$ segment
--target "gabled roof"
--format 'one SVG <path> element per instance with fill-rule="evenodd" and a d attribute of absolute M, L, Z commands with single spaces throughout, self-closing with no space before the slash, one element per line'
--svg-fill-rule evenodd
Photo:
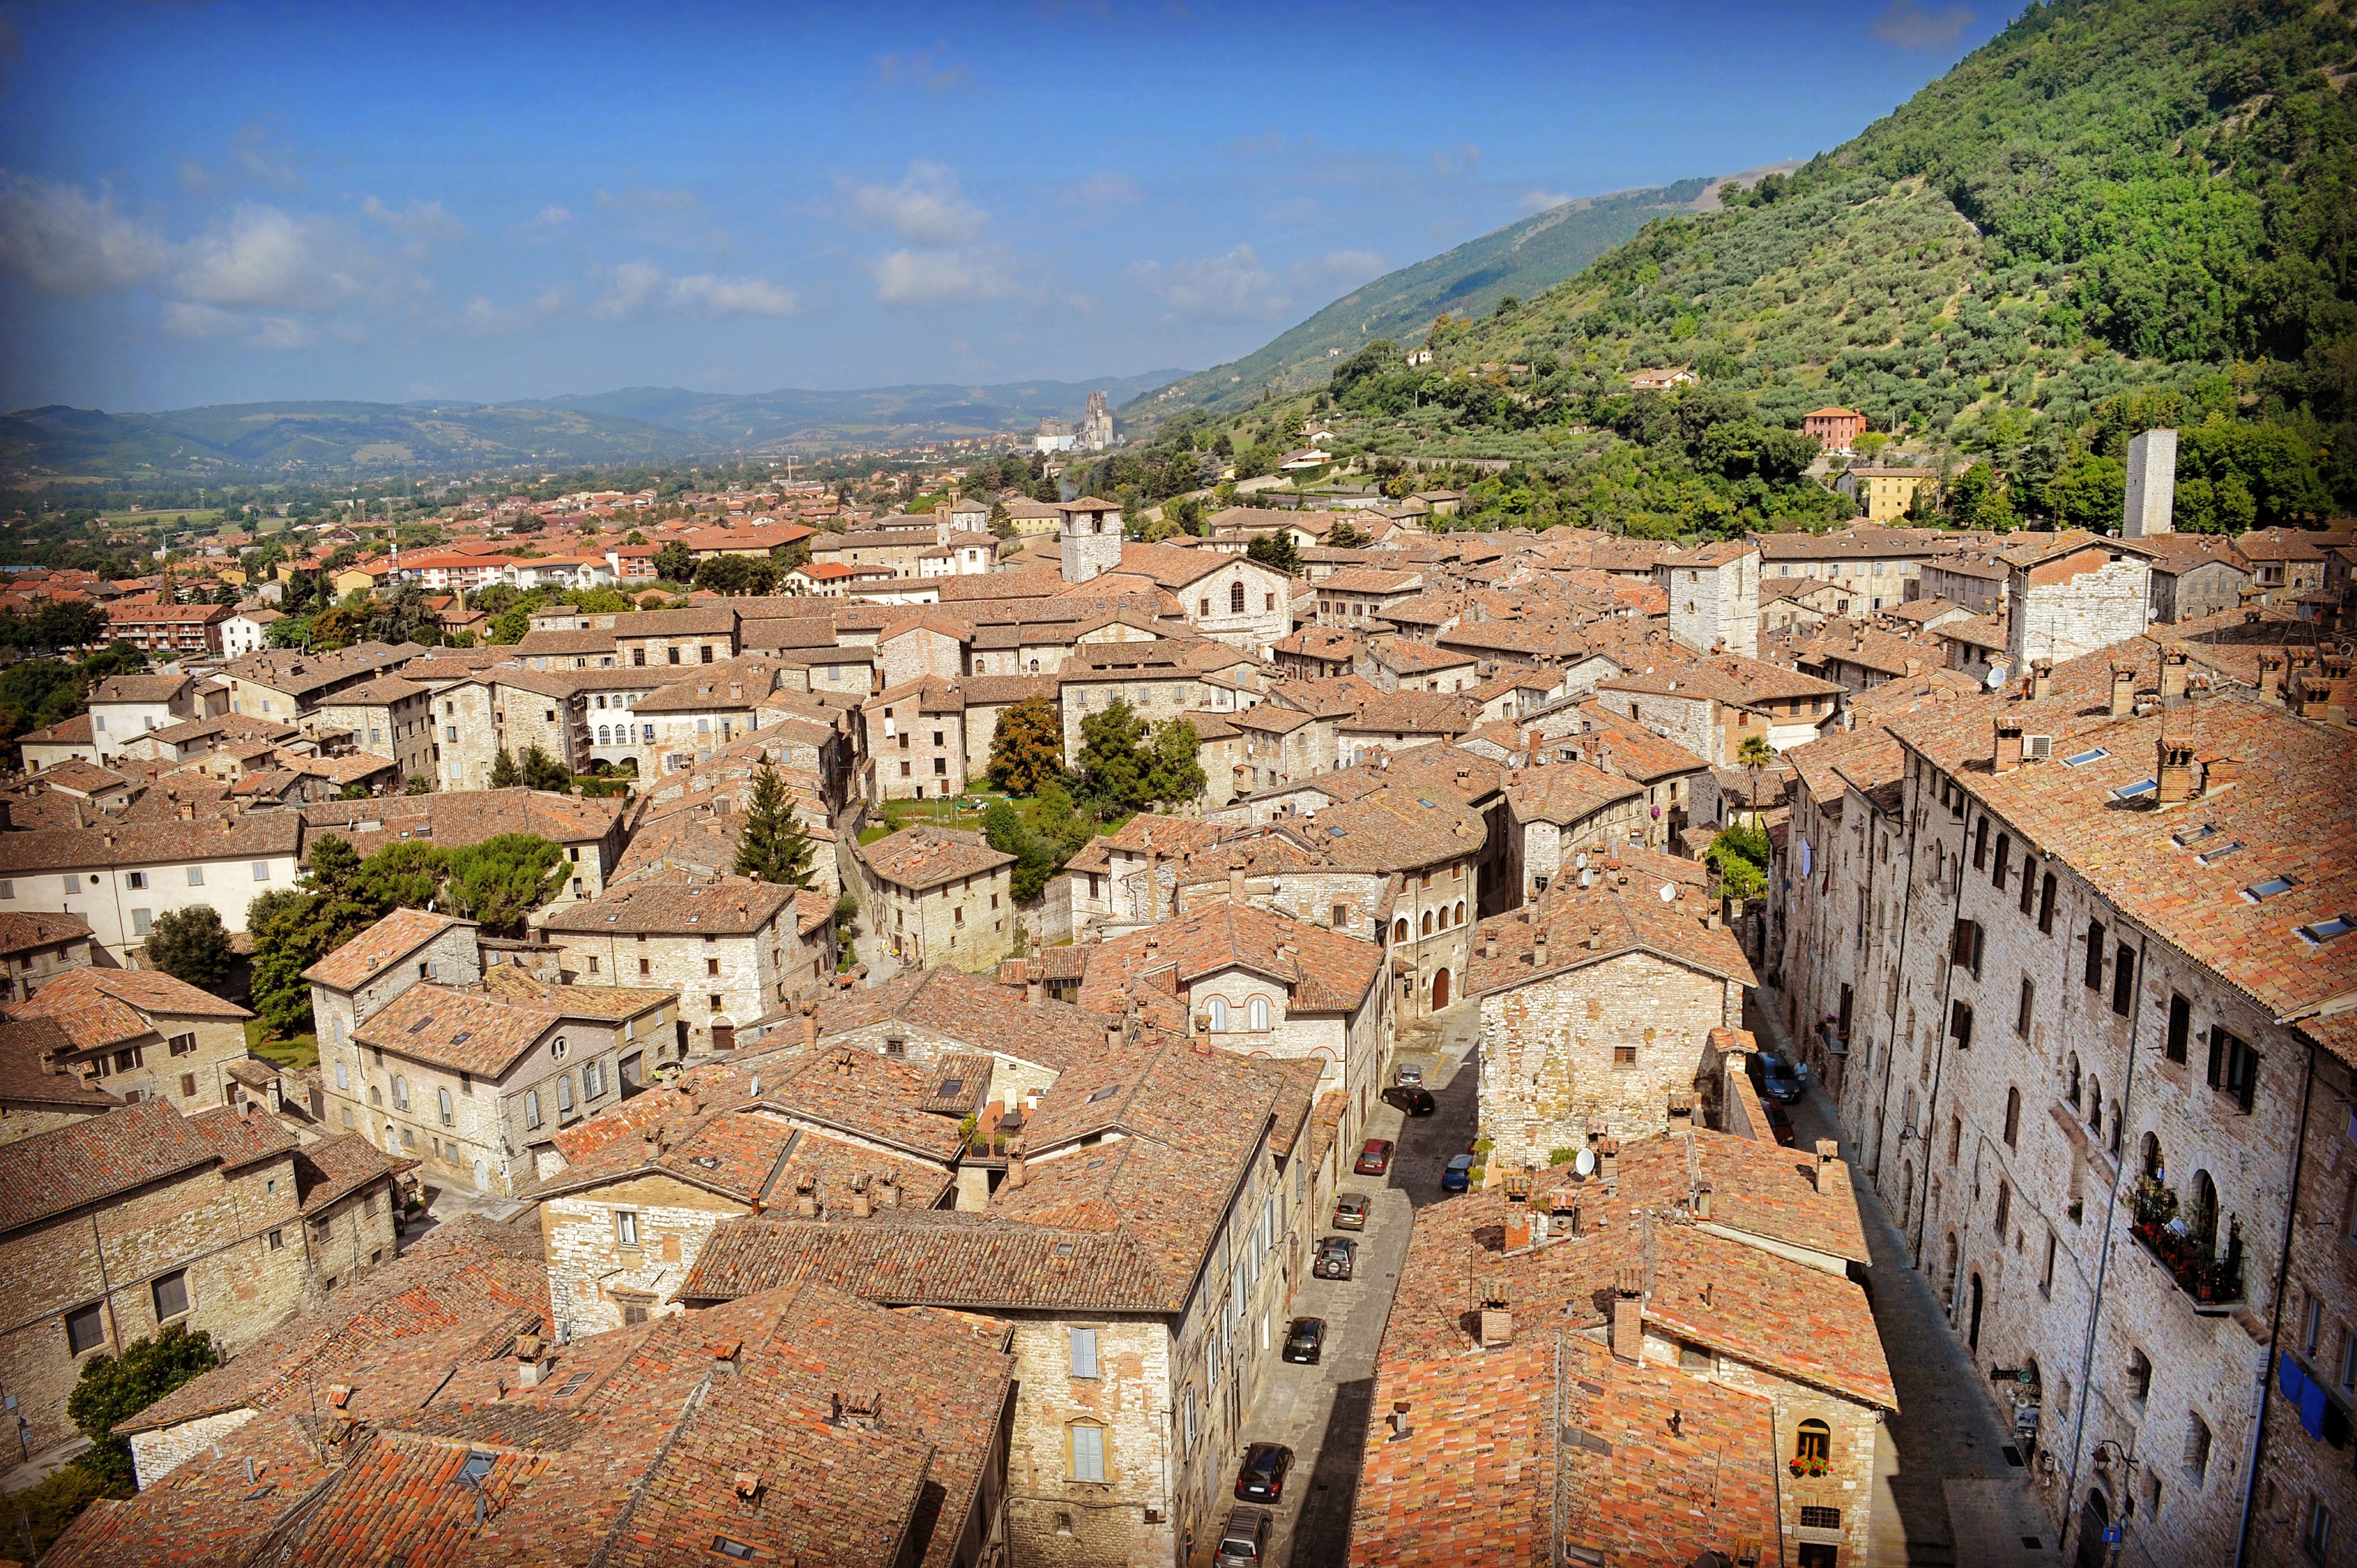
<path fill-rule="evenodd" d="M 30 999 L 6 1005 L 5 1014 L 13 1019 L 51 1019 L 66 1031 L 79 1051 L 107 1047 L 157 1032 L 151 1019 L 194 1017 L 244 1019 L 254 1015 L 244 1008 L 161 972 L 77 967 L 58 972 L 43 982 Z"/>
<path fill-rule="evenodd" d="M 1718 907 L 1708 896 L 1709 872 L 1700 864 L 1631 844 L 1610 858 L 1589 855 L 1589 886 L 1568 871 L 1553 881 L 1541 901 L 1481 922 L 1468 967 L 1466 992 L 1475 994 L 1511 989 L 1641 950 L 1748 987 L 1758 982 L 1732 930 L 1706 924 Z M 1535 938 L 1543 931 L 1547 940 L 1544 956 L 1539 955 Z"/>
<path fill-rule="evenodd" d="M 304 979 L 338 991 L 353 992 L 383 971 L 397 967 L 404 960 L 456 925 L 475 928 L 477 923 L 454 916 L 405 908 L 398 908 L 302 972 Z"/>
<path fill-rule="evenodd" d="M 156 1099 L 0 1145 L 0 1234 L 210 1165 L 242 1164 L 258 1155 L 293 1152 L 297 1142 L 270 1117 L 221 1111 L 187 1118 L 167 1102 Z"/>

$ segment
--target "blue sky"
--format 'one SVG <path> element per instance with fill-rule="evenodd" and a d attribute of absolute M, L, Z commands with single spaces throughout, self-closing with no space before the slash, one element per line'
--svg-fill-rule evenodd
<path fill-rule="evenodd" d="M 1997 5 L 1936 0 L 1291 7 L 1173 1 L 807 9 L 785 5 L 275 5 L 0 1 L 0 406 L 64 403 L 124 411 L 277 398 L 500 400 L 659 383 L 724 392 L 1095 377 L 1208 365 L 1246 351 L 1354 285 L 1563 199 L 1736 170 L 1838 145 L 2001 27 Z"/>

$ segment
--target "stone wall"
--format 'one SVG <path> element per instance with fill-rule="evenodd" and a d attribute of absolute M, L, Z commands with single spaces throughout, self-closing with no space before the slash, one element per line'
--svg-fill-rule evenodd
<path fill-rule="evenodd" d="M 2140 555 L 2119 551 L 2106 563 L 2092 548 L 2029 569 L 2014 568 L 2007 589 L 2013 610 L 2007 624 L 2007 652 L 2013 670 L 2025 670 L 2032 658 L 2047 658 L 2060 663 L 2141 635 L 2147 628 L 2150 571 L 2147 559 Z"/>
<path fill-rule="evenodd" d="M 132 1434 L 130 1439 L 137 1487 L 144 1490 L 164 1477 L 181 1464 L 253 1419 L 257 1412 L 250 1408 L 242 1407 L 174 1424 L 166 1428 Z"/>
<path fill-rule="evenodd" d="M 1174 1348 L 1166 1320 L 1104 1315 L 1019 1319 L 1013 1329 L 1017 1392 L 1008 1447 L 1008 1535 L 1017 1561 L 1049 1568 L 1095 1568 L 1101 1564 L 1169 1565 L 1178 1556 L 1168 1466 Z M 1082 1425 L 1103 1433 L 1103 1481 L 1075 1479 L 1071 1433 Z M 1072 1345 L 1075 1327 L 1093 1330 L 1097 1376 L 1075 1376 Z M 1148 1511 L 1160 1515 L 1159 1523 L 1146 1523 Z"/>
<path fill-rule="evenodd" d="M 469 680 L 446 688 L 437 693 L 433 703 L 438 783 L 444 790 L 488 789 L 500 740 L 492 717 L 494 706 L 491 687 L 486 682 Z"/>
<path fill-rule="evenodd" d="M 750 1023 L 787 1001 L 786 936 L 791 929 L 794 906 L 787 904 L 781 914 L 750 934 L 713 935 L 562 933 L 561 944 L 569 983 L 668 991 L 680 996 L 680 1016 L 688 1024 L 690 1053 L 712 1050 L 715 1027 L 733 1030 Z M 798 956 L 802 947 L 797 936 L 792 945 Z M 807 962 L 797 972 L 807 981 Z"/>
<path fill-rule="evenodd" d="M 671 1298 L 718 1223 L 749 1211 L 742 1205 L 659 1173 L 546 1197 L 538 1208 L 550 1280 L 551 1309 L 564 1332 L 576 1336 L 622 1327 L 625 1309 L 616 1294 L 644 1298 L 651 1315 L 683 1311 Z M 620 1245 L 615 1215 L 622 1209 L 638 1215 L 638 1247 Z"/>
<path fill-rule="evenodd" d="M 1495 1144 L 1493 1161 L 1547 1167 L 1552 1150 L 1587 1148 L 1591 1125 L 1601 1121 L 1613 1137 L 1635 1137 L 1665 1132 L 1670 1095 L 1697 1096 L 1697 1079 L 1714 1065 L 1707 1036 L 1711 1027 L 1740 1026 L 1740 993 L 1736 984 L 1647 952 L 1628 952 L 1481 998 L 1480 1122 L 1481 1133 Z"/>

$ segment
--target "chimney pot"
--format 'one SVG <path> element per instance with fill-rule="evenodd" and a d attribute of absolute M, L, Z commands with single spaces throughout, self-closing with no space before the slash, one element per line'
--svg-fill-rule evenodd
<path fill-rule="evenodd" d="M 2031 660 L 2031 695 L 2034 700 L 2043 701 L 2050 698 L 2053 665 L 2052 659 L 2041 658 Z"/>
<path fill-rule="evenodd" d="M 2021 764 L 2023 752 L 2022 725 L 2018 719 L 2007 717 L 1996 720 L 1993 771 L 1996 774 L 2006 774 L 2018 769 Z"/>
<path fill-rule="evenodd" d="M 2161 657 L 2159 693 L 2164 701 L 2182 697 L 2186 693 L 2189 657 L 2186 650 L 2180 645 L 2172 644 L 2164 648 Z"/>
<path fill-rule="evenodd" d="M 2194 743 L 2190 737 L 2164 736 L 2158 741 L 2157 799 L 2160 804 L 2181 803 L 2193 798 L 2196 792 L 2194 779 Z"/>
<path fill-rule="evenodd" d="M 2108 711 L 2111 716 L 2124 716 L 2133 712 L 2136 674 L 2133 665 L 2115 664 L 2111 668 L 2111 682 Z"/>

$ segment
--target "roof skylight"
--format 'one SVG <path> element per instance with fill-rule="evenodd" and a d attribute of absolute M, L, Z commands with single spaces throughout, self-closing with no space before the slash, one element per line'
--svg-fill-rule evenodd
<path fill-rule="evenodd" d="M 1088 1103 L 1094 1103 L 1111 1097 L 1119 1091 L 1119 1085 L 1110 1085 L 1092 1092 L 1088 1097 Z"/>
<path fill-rule="evenodd" d="M 2288 891 L 2298 885 L 2298 878 L 2287 875 L 2277 875 L 2242 889 L 2243 896 L 2251 902 L 2257 903 Z"/>
<path fill-rule="evenodd" d="M 2075 768 L 2087 765 L 2104 758 L 2111 755 L 2106 748 L 2100 746 L 2063 758 L 2064 766 Z"/>
<path fill-rule="evenodd" d="M 2158 779 L 2149 777 L 2112 790 L 2113 798 L 2123 800 L 2133 800 L 2156 791 L 2158 788 Z"/>
<path fill-rule="evenodd" d="M 2172 841 L 2179 848 L 2189 848 L 2215 835 L 2222 831 L 2213 823 L 2205 822 L 2196 826 L 2188 826 L 2171 835 Z"/>
<path fill-rule="evenodd" d="M 2197 863 L 2207 867 L 2217 864 L 2246 847 L 2246 841 L 2237 839 L 2196 855 Z"/>
<path fill-rule="evenodd" d="M 2347 934 L 2357 928 L 2357 915 L 2342 914 L 2297 929 L 2297 934 L 2311 944 L 2319 945 Z"/>

